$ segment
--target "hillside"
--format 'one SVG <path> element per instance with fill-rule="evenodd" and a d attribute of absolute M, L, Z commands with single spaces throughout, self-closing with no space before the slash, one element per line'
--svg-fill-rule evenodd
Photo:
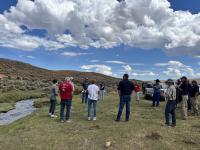
<path fill-rule="evenodd" d="M 33 86 L 33 85 L 35 81 L 35 85 L 39 84 L 41 88 L 50 86 L 49 85 L 51 80 L 55 78 L 59 80 L 59 81 L 63 80 L 66 76 L 74 77 L 74 81 L 77 86 L 80 86 L 84 79 L 86 77 L 90 79 L 96 79 L 98 83 L 103 82 L 104 82 L 109 89 L 111 88 L 115 88 L 120 79 L 104 75 L 98 73 L 88 72 L 84 72 L 65 70 L 57 71 L 49 70 L 30 65 L 30 64 L 25 63 L 17 61 L 1 58 L 0 59 L 0 78 L 2 78 L 7 81 L 5 82 L 4 82 L 0 85 L 8 84 L 8 80 L 15 80 L 12 83 L 17 81 L 19 84 L 19 82 L 26 81 L 31 90 L 33 90 L 39 87 L 31 88 L 29 84 Z M 24 83 L 20 83 L 21 86 Z M 21 88 L 23 87 L 18 87 Z M 11 89 L 13 88 L 8 88 Z"/>

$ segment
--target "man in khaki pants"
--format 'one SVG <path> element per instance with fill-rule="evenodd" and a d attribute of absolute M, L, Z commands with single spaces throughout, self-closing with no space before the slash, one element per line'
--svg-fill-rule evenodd
<path fill-rule="evenodd" d="M 181 79 L 181 83 L 182 82 L 180 86 L 182 98 L 181 107 L 181 115 L 183 120 L 186 120 L 188 116 L 188 106 L 187 102 L 188 100 L 189 88 L 187 80 L 187 77 L 183 76 Z"/>

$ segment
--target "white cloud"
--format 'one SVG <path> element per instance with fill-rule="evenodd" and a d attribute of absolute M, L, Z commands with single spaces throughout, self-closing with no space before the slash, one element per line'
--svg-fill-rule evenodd
<path fill-rule="evenodd" d="M 124 70 L 124 72 L 129 74 L 132 73 L 133 69 L 132 68 L 130 65 L 125 65 L 123 66 L 122 66 Z"/>
<path fill-rule="evenodd" d="M 30 55 L 28 56 L 25 57 L 32 59 L 35 59 L 35 57 Z"/>
<path fill-rule="evenodd" d="M 187 11 L 173 11 L 170 7 L 170 3 L 166 0 L 126 0 L 126 3 L 120 3 L 115 0 L 89 0 L 85 1 L 79 0 L 37 0 L 33 1 L 23 0 L 18 0 L 17 5 L 10 8 L 10 11 L 4 12 L 4 15 L 0 15 L 0 32 L 4 38 L 0 37 L 0 46 L 11 47 L 21 49 L 30 50 L 35 49 L 41 46 L 51 50 L 73 46 L 78 46 L 82 48 L 99 47 L 109 48 L 117 46 L 121 44 L 142 48 L 150 49 L 151 48 L 160 48 L 171 54 L 187 54 L 191 55 L 200 54 L 200 27 L 200 14 L 192 14 Z M 20 26 L 25 25 L 29 30 L 36 29 L 45 29 L 48 33 L 47 37 L 39 38 L 25 36 Z M 13 38 L 9 43 L 10 38 Z M 63 33 L 70 33 L 68 35 Z M 45 41 L 44 43 L 39 41 Z"/>
<path fill-rule="evenodd" d="M 64 56 L 69 56 L 74 57 L 82 55 L 87 55 L 89 53 L 85 53 L 73 52 L 66 51 L 60 54 Z"/>
<path fill-rule="evenodd" d="M 156 74 L 152 72 L 147 72 L 139 73 L 135 72 L 130 75 L 135 76 L 145 76 L 143 77 L 148 76 L 146 77 L 152 76 L 150 77 L 155 76 L 156 76 Z"/>
<path fill-rule="evenodd" d="M 105 61 L 106 63 L 117 64 L 123 64 L 121 65 L 127 64 L 125 62 L 116 60 L 111 60 L 109 61 Z"/>
<path fill-rule="evenodd" d="M 90 71 L 94 72 L 92 71 L 99 73 L 110 76 L 112 76 L 116 75 L 112 73 L 112 67 L 105 65 L 101 65 L 98 64 L 94 65 L 85 65 L 81 66 L 81 69 L 91 72 Z"/>
<path fill-rule="evenodd" d="M 178 61 L 170 61 L 167 63 L 158 63 L 154 65 L 162 67 L 167 67 L 166 70 L 163 71 L 164 74 L 170 77 L 179 77 L 184 76 L 193 77 L 197 76 L 197 75 L 193 69 L 194 68 L 192 68 L 189 66 L 185 65 L 182 63 Z"/>

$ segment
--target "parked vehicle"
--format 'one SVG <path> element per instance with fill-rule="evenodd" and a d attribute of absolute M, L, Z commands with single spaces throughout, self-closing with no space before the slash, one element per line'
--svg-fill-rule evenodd
<path fill-rule="evenodd" d="M 153 84 L 149 85 L 147 85 L 149 86 L 145 88 L 145 92 L 144 93 L 145 99 L 152 100 L 154 91 L 153 86 Z M 160 99 L 161 101 L 165 101 L 165 93 L 167 89 L 167 86 L 163 83 L 161 83 L 162 88 L 161 91 L 161 95 Z"/>

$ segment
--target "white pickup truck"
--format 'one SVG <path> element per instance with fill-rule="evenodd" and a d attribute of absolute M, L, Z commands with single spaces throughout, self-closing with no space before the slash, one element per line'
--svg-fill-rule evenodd
<path fill-rule="evenodd" d="M 145 98 L 146 99 L 152 99 L 153 97 L 154 90 L 153 87 L 153 83 L 150 87 L 150 84 L 149 86 L 145 88 L 145 94 L 144 92 Z M 160 99 L 161 101 L 165 101 L 165 93 L 167 89 L 167 88 L 166 84 L 162 83 L 161 84 L 162 88 L 161 91 L 161 95 Z"/>

